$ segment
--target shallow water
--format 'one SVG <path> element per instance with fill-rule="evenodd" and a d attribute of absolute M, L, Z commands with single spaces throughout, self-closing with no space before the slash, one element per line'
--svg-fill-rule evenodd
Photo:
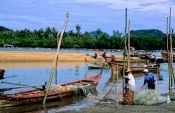
<path fill-rule="evenodd" d="M 36 63 L 19 63 L 15 62 L 17 63 L 3 63 L 3 66 L 6 71 L 5 74 L 6 79 L 0 80 L 0 87 L 3 88 L 19 87 L 14 85 L 2 83 L 3 82 L 7 82 L 21 84 L 35 86 L 40 87 L 46 82 L 44 81 L 48 81 L 50 75 L 51 69 L 51 63 L 37 63 L 37 66 Z M 88 69 L 85 64 L 86 63 L 79 62 L 81 63 L 59 63 L 58 66 L 58 75 L 57 82 L 60 84 L 64 83 L 78 80 L 83 78 L 92 76 L 97 74 L 101 71 L 99 70 L 88 70 Z M 59 106 L 57 102 L 56 108 L 52 109 L 48 112 L 52 112 L 54 110 L 63 110 L 78 109 L 85 106 L 90 105 L 92 101 L 86 98 L 81 99 L 77 98 L 79 99 L 74 99 L 65 103 L 59 103 L 60 104 Z M 104 70 L 103 75 L 99 84 L 102 84 L 109 79 L 110 74 L 108 73 L 111 73 L 110 70 Z M 27 111 L 31 111 L 31 105 L 27 107 L 17 107 L 16 112 L 17 113 Z M 23 90 L 32 89 L 30 88 L 22 88 L 18 89 L 15 89 L 11 91 L 5 92 L 6 93 L 10 93 L 17 92 Z M 60 107 L 65 104 L 67 104 L 70 106 Z M 55 79 L 54 77 L 52 83 L 55 83 Z M 1 112 L 6 111 L 4 108 Z M 10 107 L 7 111 L 11 111 Z M 42 108 L 42 104 L 39 108 L 40 109 Z M 14 76 L 15 74 L 15 77 L 11 77 L 9 76 Z M 37 109 L 37 112 L 40 112 L 40 110 L 38 111 Z M 32 108 L 35 108 L 34 105 Z M 0 65 L 1 67 L 2 65 L 2 64 Z M 13 112 L 15 111 L 13 110 L 12 110 Z M 34 109 L 33 113 L 35 111 Z"/>
<path fill-rule="evenodd" d="M 2 80 L 0 80 L 0 87 L 2 88 L 15 87 L 17 86 L 2 83 L 2 81 L 16 83 L 41 87 L 49 78 L 49 77 L 51 70 L 51 63 L 36 63 L 24 63 L 4 63 L 3 66 L 4 66 L 6 71 L 5 76 L 6 77 L 16 75 L 16 77 L 7 78 Z M 98 96 L 92 96 L 84 98 L 75 98 L 62 103 L 61 102 L 57 103 L 51 103 L 47 110 L 50 113 L 55 112 L 59 112 L 67 110 L 77 110 L 83 107 L 87 107 L 95 105 L 95 103 L 99 101 L 110 89 L 113 84 L 113 79 L 117 77 L 111 76 L 111 72 L 108 68 L 108 70 L 104 70 L 102 77 L 97 87 Z M 59 63 L 58 73 L 58 77 L 57 79 L 58 83 L 62 84 L 62 83 L 74 81 L 86 77 L 92 76 L 97 74 L 101 70 L 90 70 L 86 67 L 85 63 L 79 62 L 81 63 Z M 167 63 L 162 63 L 164 64 L 161 64 L 160 74 L 163 78 L 163 80 L 159 81 L 157 79 L 156 86 L 156 91 L 162 94 L 168 92 L 168 78 Z M 37 104 L 36 106 L 32 105 L 32 107 L 30 106 L 20 107 L 16 107 L 16 113 L 22 112 L 26 112 L 30 111 L 32 113 L 37 113 L 44 112 L 42 105 L 40 105 L 40 108 Z M 138 76 L 136 79 L 136 91 L 139 91 L 143 83 L 143 76 L 140 76 L 144 73 L 141 73 L 139 78 Z M 111 93 L 107 96 L 116 99 L 116 85 L 114 85 L 114 87 Z M 118 85 L 118 89 L 120 98 L 119 100 L 121 100 L 122 90 L 122 81 L 120 80 Z M 11 111 L 14 113 L 14 108 L 10 108 L 1 110 L 1 112 Z M 26 87 L 25 89 L 18 89 L 7 92 L 5 93 L 9 93 L 16 92 L 22 90 L 26 90 Z M 52 82 L 55 83 L 55 77 Z M 158 78 L 158 76 L 155 77 Z"/>

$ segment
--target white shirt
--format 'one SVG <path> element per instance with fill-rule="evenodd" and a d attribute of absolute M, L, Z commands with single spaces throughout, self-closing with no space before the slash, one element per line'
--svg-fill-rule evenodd
<path fill-rule="evenodd" d="M 131 72 L 130 74 L 129 72 L 128 76 L 124 76 L 129 79 L 127 84 L 127 88 L 128 88 L 133 91 L 135 90 L 135 80 Z"/>

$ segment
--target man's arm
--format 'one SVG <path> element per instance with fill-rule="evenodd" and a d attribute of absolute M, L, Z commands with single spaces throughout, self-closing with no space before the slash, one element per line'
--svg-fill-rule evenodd
<path fill-rule="evenodd" d="M 144 87 L 147 81 L 147 78 L 145 77 L 144 76 L 144 81 L 143 85 Z"/>

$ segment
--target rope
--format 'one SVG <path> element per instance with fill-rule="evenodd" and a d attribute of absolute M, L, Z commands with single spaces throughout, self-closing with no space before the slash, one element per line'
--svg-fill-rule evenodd
<path fill-rule="evenodd" d="M 100 102 L 104 100 L 111 91 L 113 89 L 114 85 L 116 82 L 117 81 L 115 81 L 109 90 L 102 99 L 98 102 L 95 104 L 100 104 Z"/>

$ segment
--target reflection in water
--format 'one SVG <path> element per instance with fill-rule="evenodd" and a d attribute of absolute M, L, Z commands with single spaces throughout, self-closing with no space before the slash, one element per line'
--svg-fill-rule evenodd
<path fill-rule="evenodd" d="M 36 113 L 36 111 L 39 112 L 44 111 L 46 113 L 50 113 L 49 109 L 50 110 L 59 109 L 59 108 L 72 103 L 73 102 L 73 98 L 64 98 L 63 101 L 58 100 L 50 102 L 48 101 L 46 105 L 44 107 L 42 103 L 37 103 L 30 105 L 19 106 L 13 107 L 4 107 L 0 109 L 0 113 L 23 113 L 25 112 Z"/>
<path fill-rule="evenodd" d="M 79 66 L 75 66 L 75 75 L 78 76 L 80 75 L 79 70 Z"/>

